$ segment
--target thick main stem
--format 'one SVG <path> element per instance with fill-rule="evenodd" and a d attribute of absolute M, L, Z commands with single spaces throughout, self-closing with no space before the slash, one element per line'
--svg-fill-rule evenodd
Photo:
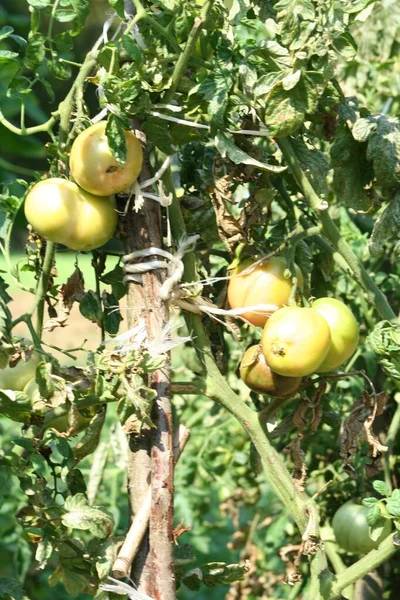
<path fill-rule="evenodd" d="M 150 525 L 150 535 L 145 537 L 133 565 L 132 576 L 141 590 L 153 597 L 165 600 L 175 600 L 175 586 L 173 562 L 173 539 L 172 532 L 173 510 L 173 472 L 172 419 L 170 397 L 170 377 L 169 364 L 162 369 L 149 375 L 147 384 L 156 390 L 157 396 L 154 402 L 152 418 L 157 429 L 145 431 L 139 439 L 131 435 L 128 469 L 129 492 L 132 515 L 137 514 L 146 498 L 147 491 L 151 479 L 152 491 L 152 501 Z M 147 333 L 150 340 L 155 338 L 168 321 L 169 315 L 165 304 L 160 298 L 159 292 L 162 281 L 159 273 L 151 272 L 143 275 L 142 284 L 132 283 L 128 286 L 128 324 L 131 328 L 137 324 L 138 319 L 143 318 L 146 323 Z M 151 200 L 147 200 L 140 213 L 128 212 L 125 227 L 125 250 L 127 254 L 139 249 L 162 246 L 161 218 L 159 205 Z"/>

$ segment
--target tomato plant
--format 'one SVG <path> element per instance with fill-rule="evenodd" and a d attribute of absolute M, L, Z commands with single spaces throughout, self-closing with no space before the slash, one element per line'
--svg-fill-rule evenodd
<path fill-rule="evenodd" d="M 287 265 L 284 259 L 276 256 L 255 264 L 253 260 L 249 258 L 241 261 L 230 273 L 230 278 L 228 283 L 227 294 L 229 306 L 234 309 L 264 304 L 269 305 L 270 309 L 255 311 L 244 312 L 240 315 L 256 326 L 263 327 L 268 319 L 268 314 L 287 303 L 292 290 L 292 280 L 285 276 Z M 297 264 L 295 268 L 298 285 L 302 289 L 303 281 L 302 274 Z"/>
<path fill-rule="evenodd" d="M 298 390 L 302 381 L 301 377 L 285 377 L 273 372 L 267 363 L 261 349 L 260 345 L 256 345 L 248 348 L 244 354 L 240 364 L 240 375 L 242 379 L 249 388 L 254 391 L 262 394 L 266 394 L 275 397 L 287 397 L 295 394 Z"/>
<path fill-rule="evenodd" d="M 313 303 L 312 308 L 320 313 L 327 320 L 331 333 L 331 347 L 326 357 L 318 368 L 318 372 L 322 373 L 336 369 L 348 360 L 354 353 L 357 347 L 359 340 L 359 326 L 351 310 L 342 302 L 333 298 L 319 298 Z"/>
<path fill-rule="evenodd" d="M 369 526 L 367 520 L 367 516 L 371 508 L 356 503 L 352 501 L 348 501 L 338 509 L 333 518 L 332 525 L 336 540 L 339 545 L 343 550 L 357 554 L 365 554 L 374 549 L 390 534 L 392 528 L 390 519 L 384 519 L 383 530 L 377 539 L 373 540 L 369 534 Z"/>
<path fill-rule="evenodd" d="M 399 263 L 400 181 L 399 58 L 400 5 L 397 1 L 241 0 L 159 0 L 2 0 L 0 12 L 0 363 L 10 383 L 0 389 L 0 597 L 50 599 L 88 596 L 106 600 L 114 594 L 171 600 L 205 600 L 263 598 L 331 600 L 360 595 L 350 588 L 372 568 L 380 569 L 383 580 L 381 595 L 396 596 L 400 574 L 396 540 L 389 538 L 368 557 L 347 556 L 341 561 L 339 544 L 324 537 L 334 510 L 352 496 L 371 506 L 372 535 L 379 533 L 378 502 L 384 502 L 394 527 L 399 528 L 400 336 L 400 268 Z M 17 337 L 23 329 L 30 347 L 42 360 L 22 390 L 14 363 L 26 347 Z M 252 389 L 273 394 L 270 402 L 247 392 L 236 371 L 241 360 L 241 375 Z M 350 359 L 353 368 L 331 373 Z M 24 197 L 28 228 L 21 214 Z"/>
<path fill-rule="evenodd" d="M 140 142 L 132 132 L 124 130 L 123 134 L 126 146 L 126 157 L 124 161 L 118 161 L 110 149 L 106 133 L 107 121 L 101 121 L 88 127 L 77 136 L 71 148 L 69 163 L 72 176 L 80 187 L 92 194 L 99 196 L 108 196 L 125 191 L 135 182 L 141 170 L 143 158 L 143 154 Z"/>
<path fill-rule="evenodd" d="M 316 311 L 310 308 L 298 307 L 286 307 L 278 310 L 271 316 L 264 327 L 261 339 L 262 349 L 267 362 L 272 370 L 282 375 L 290 377 L 302 377 L 314 373 L 326 357 L 331 345 L 331 335 L 329 327 L 325 319 Z"/>
<path fill-rule="evenodd" d="M 64 245 L 73 250 L 90 250 L 100 247 L 110 240 L 116 230 L 117 216 L 115 204 L 110 198 L 96 196 L 78 187 L 75 183 L 59 178 L 49 178 L 36 183 L 29 191 L 25 200 L 25 214 L 29 223 L 37 233 L 46 239 Z"/>

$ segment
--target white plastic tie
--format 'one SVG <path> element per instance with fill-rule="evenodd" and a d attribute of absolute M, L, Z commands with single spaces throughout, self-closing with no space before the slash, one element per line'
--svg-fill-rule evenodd
<path fill-rule="evenodd" d="M 141 282 L 141 275 L 146 272 L 158 269 L 167 269 L 167 277 L 159 290 L 160 298 L 166 300 L 171 297 L 172 291 L 182 278 L 184 270 L 183 257 L 187 252 L 193 249 L 200 235 L 194 235 L 187 238 L 182 239 L 175 254 L 163 249 L 152 247 L 135 251 L 130 254 L 123 257 L 125 277 L 124 282 L 130 281 Z M 157 258 L 153 260 L 141 263 L 129 264 L 134 260 L 146 257 L 161 257 L 167 260 L 162 261 Z"/>
<path fill-rule="evenodd" d="M 109 576 L 108 580 L 114 583 L 110 584 L 100 584 L 101 589 L 121 595 L 127 595 L 130 600 L 155 600 L 148 595 L 138 591 L 133 586 L 113 578 Z"/>

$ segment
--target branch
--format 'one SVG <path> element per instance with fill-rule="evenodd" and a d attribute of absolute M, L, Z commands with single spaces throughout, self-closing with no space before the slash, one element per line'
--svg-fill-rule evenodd
<path fill-rule="evenodd" d="M 28 128 L 24 127 L 21 128 L 17 127 L 7 120 L 0 109 L 0 124 L 1 124 L 14 134 L 22 136 L 27 135 L 33 135 L 38 133 L 45 132 L 49 133 L 52 129 L 57 120 L 59 115 L 59 111 L 54 112 L 48 121 L 40 125 L 29 127 Z"/>
<path fill-rule="evenodd" d="M 346 588 L 360 579 L 366 574 L 375 569 L 385 562 L 394 554 L 399 550 L 400 542 L 396 533 L 383 540 L 377 549 L 371 551 L 355 563 L 336 576 L 332 584 L 331 592 L 327 600 L 338 600 L 341 596 L 341 592 Z"/>
<path fill-rule="evenodd" d="M 323 226 L 323 231 L 325 235 L 329 240 L 334 248 L 343 257 L 358 283 L 363 287 L 367 294 L 369 299 L 375 306 L 382 319 L 393 320 L 397 317 L 389 305 L 386 297 L 366 271 L 354 253 L 349 245 L 343 238 L 339 230 L 334 223 L 329 214 L 327 205 L 319 198 L 308 179 L 304 173 L 300 165 L 290 142 L 289 138 L 280 138 L 277 142 L 288 165 L 297 183 L 306 199 L 319 218 Z"/>

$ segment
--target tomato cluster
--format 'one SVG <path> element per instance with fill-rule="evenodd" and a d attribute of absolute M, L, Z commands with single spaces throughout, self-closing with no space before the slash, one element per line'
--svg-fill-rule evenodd
<path fill-rule="evenodd" d="M 302 377 L 317 373 L 323 373 L 336 369 L 348 360 L 356 350 L 359 338 L 358 324 L 353 314 L 347 306 L 337 299 L 327 297 L 318 299 L 310 307 L 286 306 L 292 294 L 292 281 L 285 277 L 286 266 L 284 260 L 278 256 L 254 263 L 248 258 L 235 267 L 228 284 L 228 301 L 232 309 L 242 309 L 241 316 L 254 325 L 263 327 L 260 346 L 253 346 L 246 351 L 240 367 L 240 375 L 251 390 L 277 397 L 284 397 L 293 394 L 299 389 Z M 302 289 L 303 277 L 299 268 L 296 264 L 296 274 L 297 286 Z"/>
<path fill-rule="evenodd" d="M 28 222 L 38 234 L 50 241 L 62 244 L 73 250 L 82 251 L 92 250 L 101 246 L 111 239 L 117 226 L 117 214 L 114 201 L 110 196 L 125 190 L 136 181 L 142 166 L 143 155 L 140 142 L 130 130 L 125 132 L 127 155 L 125 164 L 121 167 L 114 157 L 108 144 L 105 121 L 100 121 L 79 134 L 72 145 L 70 156 L 70 170 L 75 182 L 60 178 L 51 178 L 42 180 L 33 186 L 27 195 L 25 202 L 25 214 Z"/>

